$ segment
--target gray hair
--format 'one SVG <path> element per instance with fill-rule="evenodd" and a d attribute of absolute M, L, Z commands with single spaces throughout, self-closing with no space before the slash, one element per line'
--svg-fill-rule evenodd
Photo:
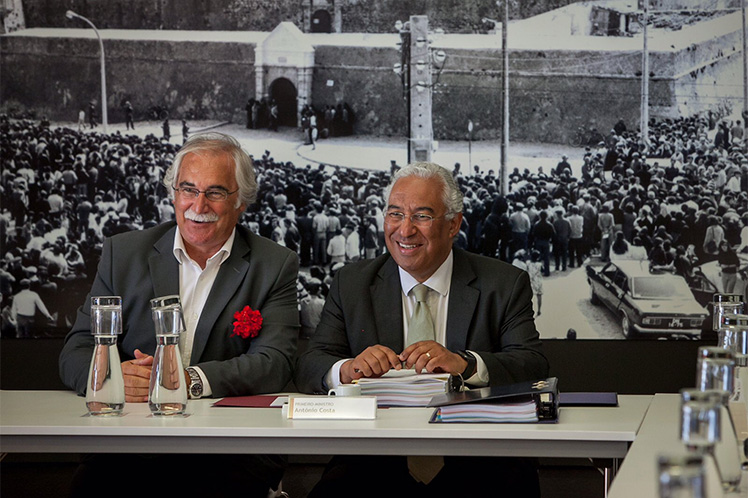
<path fill-rule="evenodd" d="M 462 212 L 463 204 L 463 195 L 452 175 L 447 169 L 435 163 L 425 162 L 412 163 L 396 172 L 392 178 L 390 184 L 385 188 L 383 193 L 385 205 L 388 203 L 390 194 L 394 185 L 399 179 L 412 176 L 426 179 L 431 178 L 438 178 L 443 184 L 442 200 L 447 210 L 445 218 L 449 219 L 453 218 L 456 214 Z"/>
<path fill-rule="evenodd" d="M 251 158 L 234 137 L 220 132 L 206 132 L 191 135 L 177 154 L 165 174 L 163 182 L 167 189 L 169 197 L 173 200 L 174 194 L 173 189 L 177 187 L 176 182 L 179 176 L 179 169 L 185 156 L 190 153 L 200 154 L 208 152 L 213 154 L 223 152 L 233 157 L 235 168 L 235 178 L 239 189 L 236 206 L 239 207 L 242 203 L 248 206 L 252 205 L 256 200 L 258 188 L 255 175 L 253 163 Z"/>

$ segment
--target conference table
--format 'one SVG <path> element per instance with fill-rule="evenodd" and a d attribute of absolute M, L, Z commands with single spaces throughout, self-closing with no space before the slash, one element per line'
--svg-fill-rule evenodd
<path fill-rule="evenodd" d="M 189 400 L 186 416 L 157 417 L 150 414 L 147 404 L 126 404 L 123 415 L 118 417 L 92 417 L 87 414 L 84 399 L 66 391 L 0 391 L 0 452 L 43 453 L 247 453 L 316 454 L 510 456 L 611 459 L 615 462 L 625 457 L 638 432 L 653 397 L 646 395 L 621 395 L 618 407 L 561 407 L 559 423 L 519 424 L 428 424 L 433 408 L 396 408 L 378 409 L 375 420 L 291 420 L 282 417 L 280 408 L 253 408 L 215 407 L 211 399 Z"/>
<path fill-rule="evenodd" d="M 646 498 L 659 496 L 658 456 L 662 455 L 673 456 L 686 455 L 686 449 L 678 434 L 681 408 L 680 396 L 676 394 L 656 394 L 636 438 L 609 489 L 608 498 Z M 727 493 L 725 497 L 748 497 L 748 472 L 743 471 L 739 489 L 733 493 Z"/>
<path fill-rule="evenodd" d="M 151 415 L 147 404 L 126 404 L 123 415 L 118 417 L 91 417 L 87 413 L 84 399 L 68 391 L 0 391 L 0 453 L 277 453 L 295 455 L 361 454 L 366 455 L 441 455 L 518 456 L 560 458 L 593 458 L 613 461 L 607 479 L 614 477 L 607 496 L 611 498 L 658 497 L 657 456 L 683 454 L 686 450 L 677 436 L 680 404 L 678 394 L 619 395 L 619 407 L 561 407 L 558 423 L 520 424 L 429 424 L 431 408 L 379 408 L 375 420 L 293 420 L 282 417 L 280 408 L 215 407 L 213 399 L 189 400 L 186 416 L 158 417 Z M 727 496 L 748 496 L 748 472 L 744 472 L 740 490 Z M 621 458 L 624 462 L 616 473 Z"/>

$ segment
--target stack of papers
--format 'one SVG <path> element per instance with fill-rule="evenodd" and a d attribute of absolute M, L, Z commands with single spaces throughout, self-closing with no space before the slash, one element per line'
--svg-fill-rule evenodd
<path fill-rule="evenodd" d="M 450 377 L 448 373 L 433 374 L 429 373 L 416 374 L 414 370 L 391 370 L 380 378 L 363 378 L 356 381 L 361 387 L 361 396 L 376 396 L 378 406 L 423 407 L 427 406 L 434 395 L 445 394 L 449 389 Z"/>
<path fill-rule="evenodd" d="M 438 408 L 433 420 L 437 422 L 468 422 L 485 423 L 489 422 L 496 423 L 527 423 L 538 422 L 538 418 L 535 402 L 531 401 L 523 403 L 491 404 L 473 403 L 458 405 L 445 406 Z"/>

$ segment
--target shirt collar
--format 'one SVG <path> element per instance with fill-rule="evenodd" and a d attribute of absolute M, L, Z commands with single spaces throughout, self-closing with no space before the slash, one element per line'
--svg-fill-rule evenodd
<path fill-rule="evenodd" d="M 173 249 L 173 254 L 175 258 L 180 265 L 188 261 L 195 262 L 188 255 L 186 248 L 178 226 L 177 226 L 175 231 Z M 207 260 L 206 264 L 211 262 L 217 260 L 219 265 L 223 263 L 230 256 L 236 232 L 235 226 L 230 236 L 220 249 L 212 256 Z"/>
<path fill-rule="evenodd" d="M 453 270 L 453 252 L 451 249 L 445 261 L 440 266 L 423 284 L 443 296 L 447 295 L 449 291 L 451 282 L 451 278 Z M 412 289 L 419 283 L 414 277 L 400 267 L 398 267 L 402 291 L 407 296 Z"/>

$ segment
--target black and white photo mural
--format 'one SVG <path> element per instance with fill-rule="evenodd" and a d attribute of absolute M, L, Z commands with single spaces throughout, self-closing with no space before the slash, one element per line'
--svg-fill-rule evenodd
<path fill-rule="evenodd" d="M 174 210 L 162 176 L 186 137 L 205 130 L 233 134 L 254 158 L 260 187 L 257 204 L 250 206 L 241 221 L 259 234 L 298 251 L 302 269 L 298 287 L 303 333 L 311 335 L 333 273 L 344 263 L 384 252 L 383 191 L 393 170 L 413 161 L 432 161 L 452 170 L 464 194 L 464 223 L 454 245 L 525 268 L 532 281 L 537 328 L 542 338 L 613 339 L 690 339 L 710 336 L 710 302 L 715 292 L 746 295 L 748 263 L 748 179 L 745 18 L 740 0 L 545 1 L 502 4 L 485 0 L 420 2 L 396 0 L 356 1 L 165 0 L 71 2 L 66 8 L 44 0 L 5 1 L 0 49 L 0 194 L 0 278 L 2 339 L 60 337 L 67 333 L 93 282 L 103 238 L 173 220 Z"/>

